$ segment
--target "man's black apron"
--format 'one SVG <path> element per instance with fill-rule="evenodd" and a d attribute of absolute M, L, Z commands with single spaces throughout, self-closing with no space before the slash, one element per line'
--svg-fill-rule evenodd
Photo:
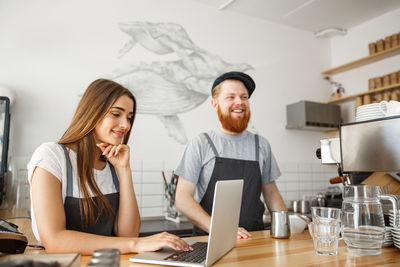
<path fill-rule="evenodd" d="M 244 180 L 242 200 L 241 206 L 239 226 L 244 228 L 249 231 L 264 230 L 263 220 L 262 219 L 265 208 L 260 198 L 262 188 L 261 179 L 261 173 L 259 163 L 259 139 L 258 135 L 255 135 L 255 161 L 219 157 L 219 155 L 214 144 L 208 134 L 204 133 L 215 155 L 215 163 L 213 171 L 205 193 L 200 203 L 201 207 L 209 214 L 211 215 L 212 210 L 215 185 L 218 180 L 231 180 L 242 179 Z M 195 226 L 194 225 L 193 234 L 196 235 L 206 235 L 208 234 Z"/>
<path fill-rule="evenodd" d="M 91 225 L 87 228 L 82 224 L 80 212 L 79 202 L 79 198 L 73 198 L 73 179 L 72 168 L 69 156 L 66 147 L 62 145 L 65 155 L 66 159 L 67 179 L 67 192 L 64 204 L 65 213 L 66 217 L 66 229 L 95 234 L 107 236 L 114 236 L 113 228 L 116 214 L 118 210 L 119 204 L 119 183 L 117 175 L 114 167 L 110 164 L 111 173 L 114 185 L 117 192 L 109 194 L 104 195 L 109 202 L 115 213 L 110 217 L 105 213 L 99 214 L 97 210 L 94 211 L 94 217 L 97 219 L 93 225 Z M 97 204 L 99 200 L 97 197 L 92 197 Z"/>

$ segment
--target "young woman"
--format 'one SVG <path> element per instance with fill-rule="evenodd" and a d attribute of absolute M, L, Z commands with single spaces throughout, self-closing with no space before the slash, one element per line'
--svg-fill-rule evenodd
<path fill-rule="evenodd" d="M 100 79 L 90 84 L 79 103 L 70 125 L 58 142 L 44 143 L 36 149 L 28 165 L 28 177 L 31 187 L 31 210 L 32 226 L 35 236 L 44 246 L 47 253 L 61 253 L 76 252 L 90 255 L 94 250 L 104 248 L 117 248 L 123 253 L 150 251 L 156 250 L 167 245 L 177 250 L 191 250 L 188 244 L 178 237 L 167 233 L 163 233 L 139 239 L 140 217 L 132 181 L 132 172 L 129 159 L 130 153 L 127 143 L 130 135 L 136 112 L 135 98 L 129 90 L 110 80 Z"/>

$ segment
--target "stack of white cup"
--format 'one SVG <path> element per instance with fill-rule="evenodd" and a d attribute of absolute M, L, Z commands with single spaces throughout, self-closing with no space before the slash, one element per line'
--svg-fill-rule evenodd
<path fill-rule="evenodd" d="M 356 122 L 357 122 L 376 119 L 380 118 L 385 117 L 400 115 L 400 102 L 398 101 L 380 101 L 382 102 L 364 105 L 357 107 L 356 116 Z"/>

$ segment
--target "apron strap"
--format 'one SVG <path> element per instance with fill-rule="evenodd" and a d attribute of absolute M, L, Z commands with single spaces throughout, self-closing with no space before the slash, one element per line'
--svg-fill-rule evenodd
<path fill-rule="evenodd" d="M 219 155 L 214 144 L 213 143 L 211 139 L 207 133 L 203 133 L 204 135 L 207 139 L 216 157 L 219 157 Z"/>
<path fill-rule="evenodd" d="M 259 137 L 256 133 L 255 135 L 255 154 L 256 162 L 259 162 Z M 205 136 L 209 143 L 216 157 L 219 157 L 219 155 L 215 146 L 211 139 L 207 133 L 203 133 L 204 137 Z"/>
<path fill-rule="evenodd" d="M 62 144 L 62 148 L 63 148 L 66 159 L 67 178 L 67 190 L 66 194 L 68 197 L 72 197 L 73 195 L 73 185 L 72 172 L 72 168 L 69 155 L 67 150 L 66 146 Z"/>
<path fill-rule="evenodd" d="M 110 168 L 111 170 L 113 182 L 117 193 L 118 191 L 119 193 L 119 182 L 118 177 L 116 173 L 116 171 L 112 164 L 109 163 Z"/>
<path fill-rule="evenodd" d="M 259 137 L 256 133 L 255 136 L 255 149 L 256 157 L 256 161 L 259 162 Z"/>

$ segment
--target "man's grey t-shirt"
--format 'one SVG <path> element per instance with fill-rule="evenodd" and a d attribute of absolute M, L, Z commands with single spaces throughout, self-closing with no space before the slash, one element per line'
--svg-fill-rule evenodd
<path fill-rule="evenodd" d="M 175 171 L 175 174 L 197 185 L 194 197 L 196 201 L 200 202 L 206 191 L 214 168 L 215 159 L 215 155 L 207 139 L 203 133 L 191 139 L 187 145 L 180 161 Z M 242 160 L 256 160 L 255 149 L 255 135 L 249 131 L 245 131 L 239 135 L 233 135 L 227 134 L 217 128 L 207 132 L 215 146 L 220 157 L 237 159 Z M 262 178 L 261 183 L 266 184 L 276 180 L 281 174 L 280 170 L 272 153 L 269 142 L 261 136 L 259 136 L 259 162 Z"/>

